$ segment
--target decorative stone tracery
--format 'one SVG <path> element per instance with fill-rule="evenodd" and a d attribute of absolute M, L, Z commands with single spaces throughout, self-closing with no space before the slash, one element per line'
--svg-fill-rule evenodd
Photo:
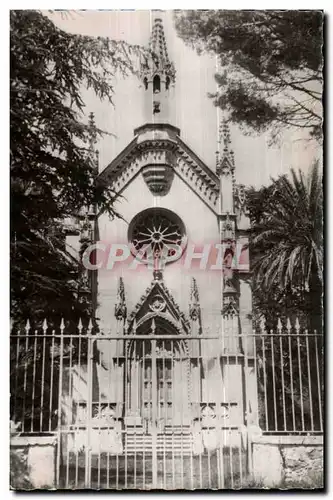
<path fill-rule="evenodd" d="M 149 262 L 154 263 L 154 269 L 161 269 L 161 261 L 163 258 L 163 264 L 176 260 L 182 256 L 179 249 L 184 250 L 187 241 L 185 227 L 181 219 L 175 213 L 165 209 L 155 208 L 151 208 L 137 214 L 131 222 L 129 227 L 128 238 L 132 246 L 132 253 L 140 260 L 147 263 Z"/>

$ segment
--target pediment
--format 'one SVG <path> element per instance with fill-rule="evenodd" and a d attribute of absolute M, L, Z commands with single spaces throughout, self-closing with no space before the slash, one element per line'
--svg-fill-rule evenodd
<path fill-rule="evenodd" d="M 101 172 L 99 177 L 108 183 L 116 194 L 120 195 L 127 186 L 138 174 L 143 173 L 146 183 L 150 178 L 152 187 L 156 189 L 154 182 L 154 167 L 156 171 L 155 180 L 160 176 L 170 179 L 170 171 L 174 175 L 178 175 L 203 202 L 216 214 L 218 213 L 219 201 L 219 180 L 216 174 L 210 170 L 180 138 L 178 134 L 174 132 L 175 128 L 170 126 L 173 133 L 169 133 L 167 125 L 165 130 L 156 130 L 142 128 L 130 144 Z"/>

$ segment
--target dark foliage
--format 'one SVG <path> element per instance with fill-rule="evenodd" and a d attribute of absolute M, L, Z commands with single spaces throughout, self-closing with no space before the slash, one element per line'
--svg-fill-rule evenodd
<path fill-rule="evenodd" d="M 82 87 L 91 88 L 99 98 L 111 103 L 114 90 L 112 84 L 116 72 L 126 75 L 134 70 L 134 59 L 141 54 L 140 48 L 105 38 L 74 35 L 58 29 L 51 20 L 37 11 L 10 11 L 10 142 L 11 182 L 11 313 L 14 318 L 28 317 L 31 311 L 38 316 L 39 312 L 49 317 L 53 314 L 69 316 L 75 309 L 87 309 L 87 302 L 79 303 L 79 265 L 65 249 L 66 219 L 77 216 L 83 207 L 96 206 L 114 216 L 112 205 L 113 193 L 105 186 L 96 182 L 96 159 L 89 148 L 89 140 L 103 133 L 84 119 L 85 104 L 81 98 Z"/>
<path fill-rule="evenodd" d="M 284 11 L 264 10 L 251 11 L 247 10 L 230 11 L 222 10 L 177 11 L 175 15 L 176 28 L 179 35 L 186 43 L 197 49 L 199 53 L 205 51 L 217 55 L 221 67 L 216 77 L 219 89 L 213 97 L 216 105 L 227 111 L 232 121 L 243 126 L 246 131 L 262 132 L 270 128 L 274 138 L 282 128 L 295 127 L 308 131 L 310 135 L 318 139 L 321 137 L 322 125 L 321 105 L 322 93 L 322 75 L 323 13 L 319 11 L 288 10 Z"/>

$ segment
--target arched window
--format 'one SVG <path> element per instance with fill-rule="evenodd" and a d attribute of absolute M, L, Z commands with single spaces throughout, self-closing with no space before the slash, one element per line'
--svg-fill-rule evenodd
<path fill-rule="evenodd" d="M 145 77 L 143 81 L 145 88 L 146 91 L 148 88 L 148 79 Z"/>
<path fill-rule="evenodd" d="M 170 80 L 169 76 L 167 76 L 166 81 L 166 90 L 168 90 L 170 85 Z"/>
<path fill-rule="evenodd" d="M 159 93 L 160 91 L 160 77 L 157 75 L 156 74 L 153 80 L 153 92 L 155 93 Z"/>

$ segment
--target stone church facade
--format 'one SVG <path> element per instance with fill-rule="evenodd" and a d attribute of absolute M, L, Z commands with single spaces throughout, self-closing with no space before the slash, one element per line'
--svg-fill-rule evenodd
<path fill-rule="evenodd" d="M 65 420 L 78 424 L 89 415 L 98 422 L 97 449 L 117 453 L 128 449 L 177 433 L 191 437 L 192 451 L 217 446 L 222 434 L 225 445 L 241 446 L 242 430 L 249 425 L 257 424 L 257 400 L 251 317 L 252 307 L 247 251 L 249 221 L 245 206 L 244 187 L 235 183 L 236 162 L 232 151 L 228 124 L 222 121 L 217 142 L 216 170 L 212 171 L 181 138 L 181 131 L 173 125 L 171 111 L 177 84 L 176 70 L 168 55 L 162 20 L 156 17 L 153 23 L 150 45 L 155 56 L 141 66 L 142 96 L 147 121 L 134 130 L 133 140 L 98 176 L 116 192 L 115 208 L 120 216 L 111 220 L 107 213 L 98 214 L 91 222 L 92 243 L 98 243 L 101 258 L 90 273 L 96 320 L 99 330 L 94 347 L 96 353 L 90 367 L 83 362 L 64 373 L 64 386 L 69 387 L 64 402 Z M 78 432 L 68 444 L 70 449 L 81 448 Z M 102 432 L 110 433 L 110 428 L 114 429 L 118 438 L 112 442 Z M 200 437 L 207 429 L 204 443 Z M 183 436 L 181 446 L 187 447 Z"/>

